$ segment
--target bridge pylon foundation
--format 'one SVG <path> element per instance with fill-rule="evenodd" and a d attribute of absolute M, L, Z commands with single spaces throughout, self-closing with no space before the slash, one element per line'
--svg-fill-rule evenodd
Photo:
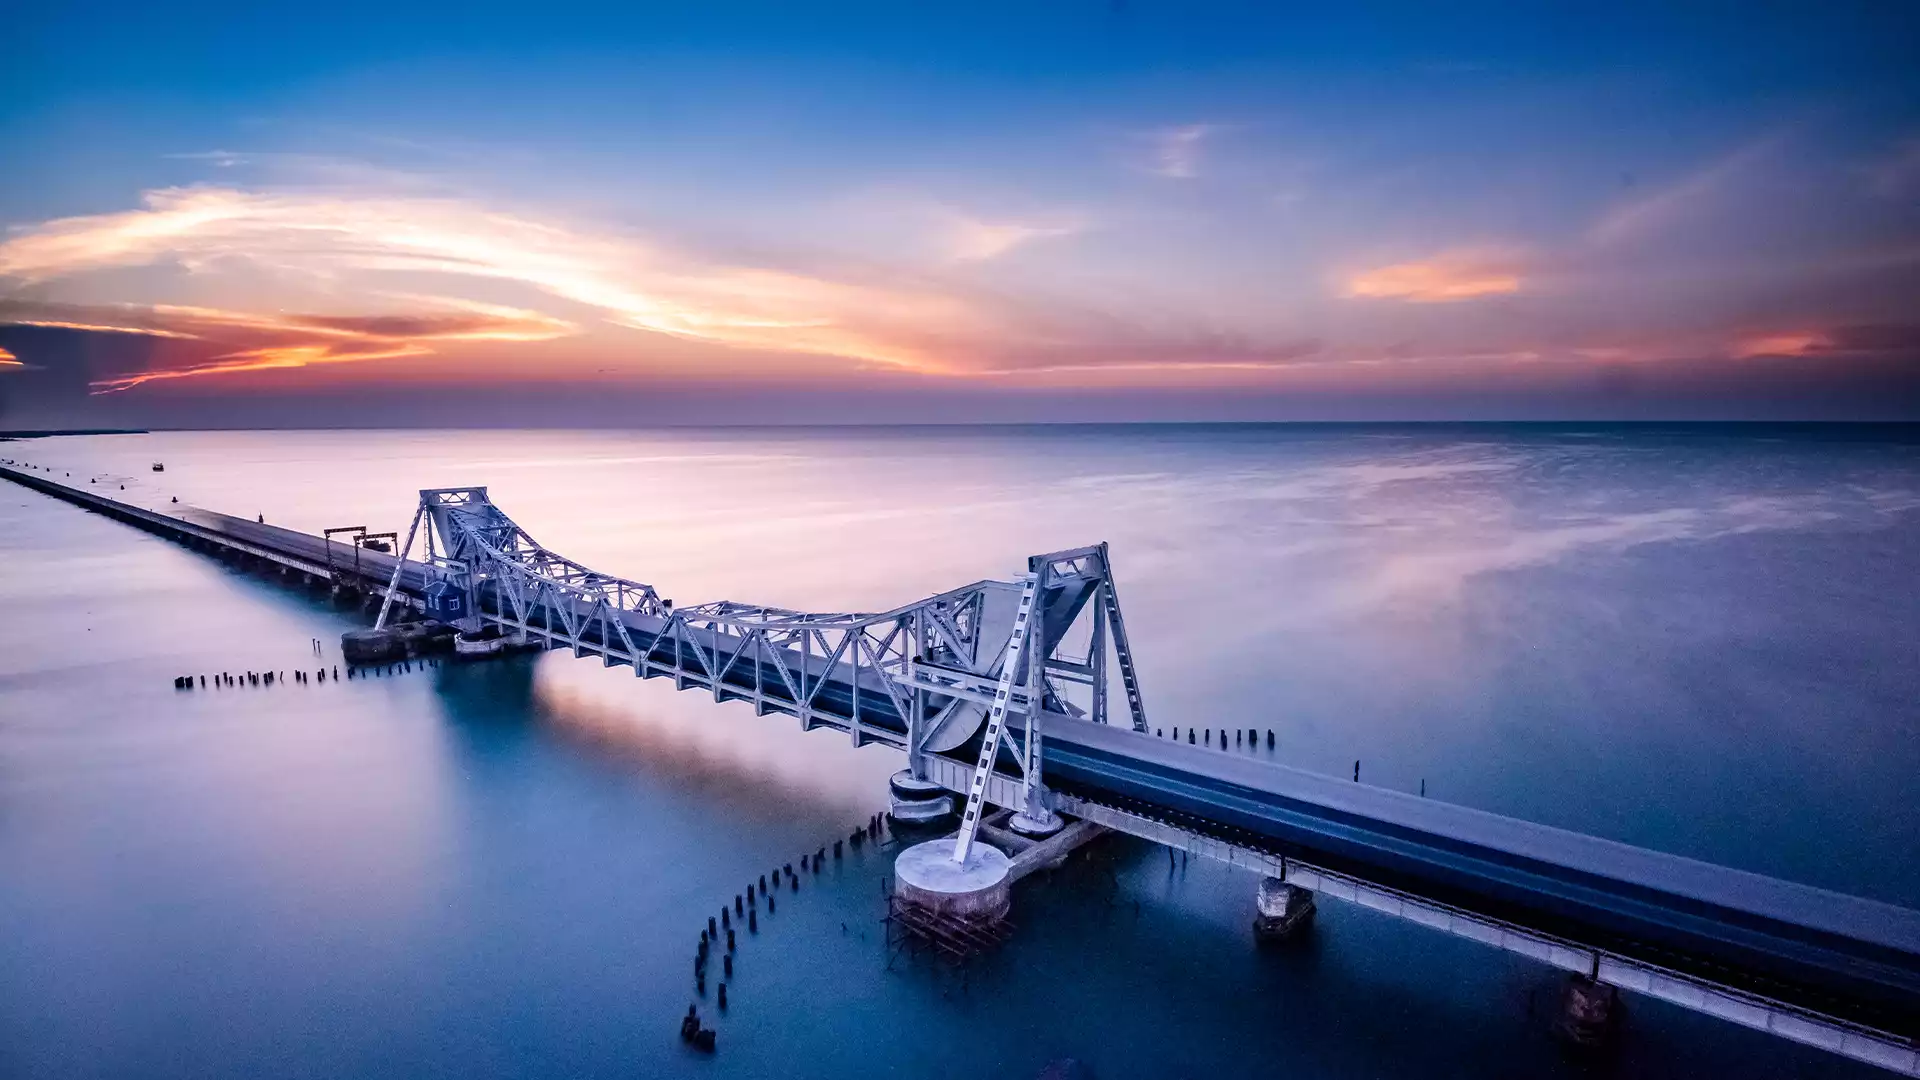
<path fill-rule="evenodd" d="M 1049 809 L 1040 808 L 1036 811 L 1023 811 L 1012 814 L 1007 823 L 1007 828 L 1019 835 L 1033 839 L 1042 839 L 1058 833 L 1065 826 L 1065 821 L 1056 813 Z"/>
<path fill-rule="evenodd" d="M 1257 913 L 1253 923 L 1256 940 L 1264 942 L 1290 939 L 1310 927 L 1315 915 L 1316 905 L 1313 892 L 1287 883 L 1276 877 L 1262 877 L 1256 900 Z"/>
<path fill-rule="evenodd" d="M 1576 972 L 1568 977 L 1559 1014 L 1554 1023 L 1555 1034 L 1563 1041 L 1575 1047 L 1591 1050 L 1603 1049 L 1610 1043 L 1618 1025 L 1620 1004 L 1617 988 Z"/>
<path fill-rule="evenodd" d="M 1005 918 L 1010 911 L 1011 859 L 987 843 L 972 845 L 965 863 L 954 862 L 955 840 L 949 837 L 924 842 L 902 851 L 895 862 L 895 896 L 898 901 L 936 917 L 974 922 L 996 922 Z"/>
<path fill-rule="evenodd" d="M 953 800 L 945 788 L 934 782 L 914 777 L 910 770 L 902 770 L 893 774 L 889 781 L 890 815 L 896 821 L 916 825 L 926 825 L 940 822 L 954 813 Z"/>
<path fill-rule="evenodd" d="M 391 623 L 383 629 L 358 629 L 345 632 L 342 636 L 342 656 L 351 664 L 363 665 L 391 663 L 410 658 L 448 652 L 452 649 L 454 633 L 453 628 L 431 621 Z"/>

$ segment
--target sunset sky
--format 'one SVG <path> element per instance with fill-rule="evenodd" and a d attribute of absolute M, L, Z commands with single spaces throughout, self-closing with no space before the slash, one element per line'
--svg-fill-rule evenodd
<path fill-rule="evenodd" d="M 1920 417 L 1920 5 L 1697 6 L 1525 5 L 1238 6 L 1117 0 L 1058 4 L 630 4 L 587 15 L 533 7 L 308 6 L 14 5 L 0 32 L 0 428 L 81 425 L 579 424 L 860 421 Z"/>

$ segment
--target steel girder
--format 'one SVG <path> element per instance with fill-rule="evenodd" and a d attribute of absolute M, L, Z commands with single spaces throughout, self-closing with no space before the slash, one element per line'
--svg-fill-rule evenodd
<path fill-rule="evenodd" d="M 1046 809 L 1040 730 L 1048 723 L 1106 721 L 1109 645 L 1126 689 L 1133 726 L 1144 731 L 1145 716 L 1104 544 L 1033 557 L 1022 583 L 984 580 L 883 612 L 804 612 L 728 600 L 677 607 L 650 585 L 601 573 L 547 549 L 490 501 L 485 487 L 422 490 L 414 525 L 424 522 L 430 574 L 464 588 L 476 622 L 492 624 L 524 641 L 631 666 L 639 677 L 671 677 L 678 689 L 703 688 L 721 700 L 747 700 L 757 712 L 795 715 L 806 729 L 825 727 L 847 732 L 856 746 L 874 741 L 907 751 L 914 774 L 925 774 L 925 755 L 978 744 L 987 714 L 1004 686 L 1006 754 L 982 752 L 982 757 L 1017 783 L 1027 810 Z M 1018 669 L 1003 672 L 1021 593 L 1033 592 L 1033 640 L 1012 653 Z"/>

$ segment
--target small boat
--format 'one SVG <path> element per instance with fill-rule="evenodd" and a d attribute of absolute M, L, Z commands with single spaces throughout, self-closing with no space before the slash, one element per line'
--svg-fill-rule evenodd
<path fill-rule="evenodd" d="M 151 471 L 156 472 L 164 472 L 165 470 L 164 464 L 160 462 L 154 462 L 151 467 Z"/>

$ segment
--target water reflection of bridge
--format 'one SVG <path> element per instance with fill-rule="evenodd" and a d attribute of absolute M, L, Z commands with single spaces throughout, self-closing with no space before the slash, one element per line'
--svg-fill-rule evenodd
<path fill-rule="evenodd" d="M 426 490 L 400 552 L 356 551 L 363 587 L 381 579 L 398 603 L 421 606 L 429 584 L 451 582 L 468 600 L 469 618 L 534 644 L 561 649 L 770 713 L 905 751 L 910 779 L 1046 821 L 1059 815 L 1093 822 L 1536 959 L 1590 981 L 1650 996 L 1906 1074 L 1920 1077 L 1920 912 L 1272 764 L 1149 729 L 1105 546 L 1034 556 L 1019 581 L 980 581 L 881 613 L 810 613 L 725 601 L 678 607 L 647 585 L 594 571 L 545 548 L 489 500 L 485 488 Z M 140 509 L 12 467 L 6 477 L 185 543 L 318 579 L 339 574 L 332 540 L 200 510 L 171 515 Z M 1015 642 L 1019 612 L 1030 610 L 1029 642 Z M 1234 612 L 1204 613 L 1231 634 Z M 768 538 L 767 558 L 778 558 L 778 537 Z M 1109 707 L 1116 684 L 1125 707 Z"/>

